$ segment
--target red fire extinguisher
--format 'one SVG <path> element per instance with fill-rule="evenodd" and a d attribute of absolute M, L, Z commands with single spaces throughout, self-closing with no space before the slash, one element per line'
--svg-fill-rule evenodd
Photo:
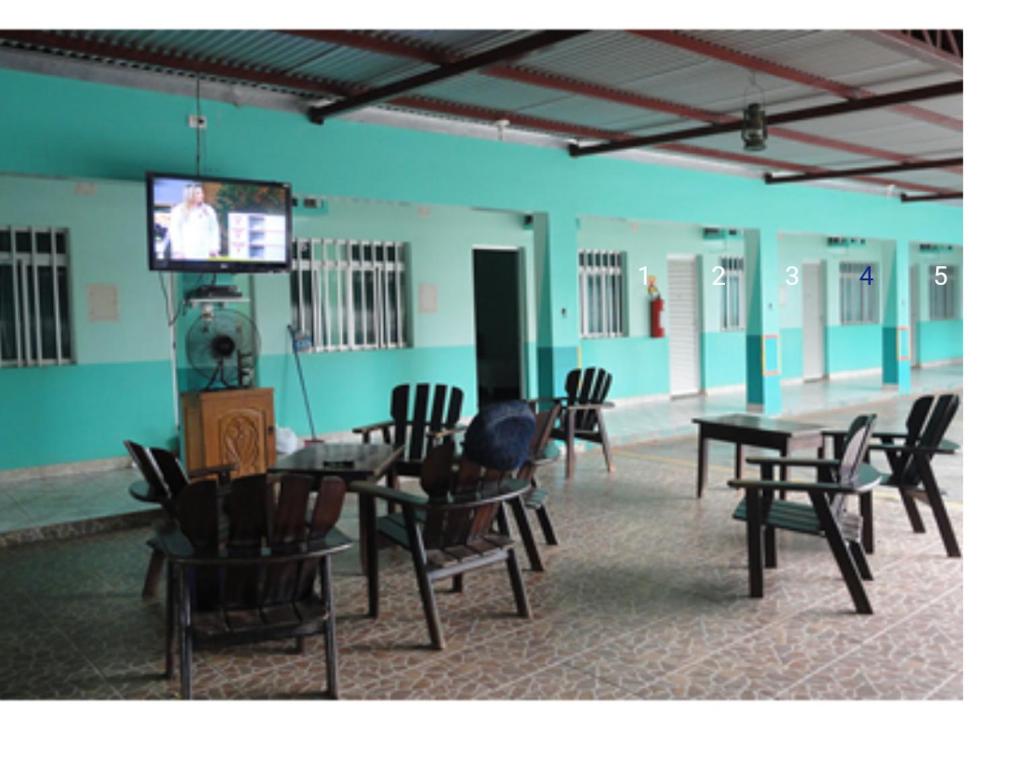
<path fill-rule="evenodd" d="M 654 338 L 660 338 L 665 336 L 665 331 L 663 326 L 664 306 L 664 301 L 661 296 L 656 294 L 650 301 L 650 335 Z"/>

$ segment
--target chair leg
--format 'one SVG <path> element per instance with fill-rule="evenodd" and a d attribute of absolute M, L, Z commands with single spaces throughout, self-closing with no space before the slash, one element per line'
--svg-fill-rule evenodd
<path fill-rule="evenodd" d="M 833 555 L 856 608 L 856 612 L 860 614 L 872 614 L 873 612 L 858 569 L 853 561 L 851 553 L 846 545 L 830 510 L 824 494 L 811 492 L 810 496 Z"/>
<path fill-rule="evenodd" d="M 530 564 L 530 568 L 535 571 L 540 572 L 545 570 L 522 500 L 517 497 L 509 502 L 511 506 Z"/>
<path fill-rule="evenodd" d="M 186 584 L 186 568 L 178 568 L 177 598 L 178 610 L 178 629 L 181 685 L 181 692 L 182 698 L 188 700 L 192 698 L 192 633 L 190 617 L 190 603 L 188 591 Z"/>
<path fill-rule="evenodd" d="M 547 544 L 553 546 L 557 546 L 559 542 L 557 538 L 550 518 L 544 503 L 535 509 L 537 516 Z"/>
<path fill-rule="evenodd" d="M 324 639 L 326 664 L 327 694 L 331 699 L 338 699 L 338 654 L 335 633 L 335 615 L 334 617 L 330 558 L 327 556 L 322 558 L 320 565 L 320 587 L 323 594 L 323 600 L 327 616 L 324 627 Z"/>
<path fill-rule="evenodd" d="M 908 518 L 911 524 L 912 530 L 916 533 L 925 533 L 925 527 L 923 522 L 915 500 L 909 493 L 902 489 L 899 490 Z"/>
<path fill-rule="evenodd" d="M 863 521 L 862 534 L 862 546 L 866 554 L 870 554 L 874 553 L 874 533 L 873 510 L 872 494 L 870 492 L 860 495 L 859 500 L 860 513 Z"/>
<path fill-rule="evenodd" d="M 176 604 L 177 594 L 175 568 L 170 562 L 167 567 L 166 590 L 166 633 L 165 656 L 165 677 L 170 681 L 174 675 L 174 644 Z"/>
<path fill-rule="evenodd" d="M 419 529 L 412 508 L 407 505 L 404 509 L 407 530 L 411 548 L 411 552 L 418 588 L 423 606 L 432 646 L 439 650 L 444 649 L 444 638 L 434 594 L 433 585 L 428 575 L 426 567 L 426 558 Z"/>
<path fill-rule="evenodd" d="M 527 596 L 521 572 L 514 549 L 510 549 L 506 560 L 509 575 L 519 615 L 524 618 L 532 618 L 532 615 Z"/>
<path fill-rule="evenodd" d="M 927 457 L 919 457 L 918 468 L 923 481 L 928 499 L 948 557 L 960 557 L 961 553 L 941 493 Z"/>
<path fill-rule="evenodd" d="M 151 554 L 142 592 L 142 598 L 154 598 L 157 594 L 158 582 L 165 562 L 165 558 L 163 553 L 153 549 Z"/>
<path fill-rule="evenodd" d="M 461 593 L 464 591 L 464 587 L 463 574 L 458 574 L 453 577 L 452 593 Z"/>
<path fill-rule="evenodd" d="M 567 416 L 565 440 L 566 442 L 566 479 L 569 480 L 573 478 L 575 469 L 574 438 L 574 411 L 569 411 Z"/>
<path fill-rule="evenodd" d="M 854 541 L 849 541 L 848 546 L 849 552 L 862 580 L 867 581 L 874 580 L 865 555 L 865 552 L 861 543 Z"/>
<path fill-rule="evenodd" d="M 610 444 L 601 411 L 597 413 L 597 420 L 602 450 L 608 473 L 614 473 L 614 469 Z"/>
<path fill-rule="evenodd" d="M 762 526 L 762 510 L 759 490 L 750 487 L 746 491 L 747 517 L 746 521 L 748 552 L 748 561 L 750 596 L 756 598 L 763 597 L 763 574 L 761 530 Z"/>
<path fill-rule="evenodd" d="M 776 529 L 772 526 L 765 526 L 764 531 L 764 567 L 769 568 L 777 568 Z"/>

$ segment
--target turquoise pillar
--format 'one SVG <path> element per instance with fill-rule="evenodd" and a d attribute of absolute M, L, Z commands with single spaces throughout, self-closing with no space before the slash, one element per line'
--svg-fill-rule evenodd
<path fill-rule="evenodd" d="M 569 370 L 579 366 L 579 312 L 577 234 L 577 217 L 572 213 L 552 213 L 548 214 L 536 213 L 533 218 L 538 316 L 537 339 L 539 397 L 549 397 L 562 394 L 564 380 Z"/>
<path fill-rule="evenodd" d="M 882 322 L 882 366 L 884 386 L 896 386 L 900 393 L 910 393 L 911 366 L 910 327 L 909 242 L 898 241 L 893 244 L 890 254 L 883 257 L 880 276 L 883 317 Z"/>
<path fill-rule="evenodd" d="M 744 232 L 744 254 L 747 320 L 746 325 L 746 380 L 747 410 L 770 415 L 780 414 L 782 409 L 781 388 L 782 352 L 779 324 L 778 291 L 781 278 L 778 267 L 778 241 L 776 231 L 769 229 L 751 230 Z"/>

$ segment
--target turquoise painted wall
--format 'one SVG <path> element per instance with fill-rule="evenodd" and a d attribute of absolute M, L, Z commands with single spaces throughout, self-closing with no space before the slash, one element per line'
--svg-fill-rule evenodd
<path fill-rule="evenodd" d="M 827 325 L 826 332 L 825 366 L 828 374 L 881 368 L 882 356 L 882 333 L 880 324 L 858 324 L 856 325 Z"/>
<path fill-rule="evenodd" d="M 940 321 L 917 323 L 919 351 L 919 359 L 921 363 L 937 362 L 952 359 L 961 358 L 963 354 L 963 322 L 959 319 Z"/>
<path fill-rule="evenodd" d="M 582 367 L 603 367 L 614 376 L 608 399 L 636 397 L 669 393 L 668 339 L 663 338 L 635 337 L 626 339 L 586 339 L 582 341 Z"/>
<path fill-rule="evenodd" d="M 701 383 L 702 389 L 711 389 L 721 387 L 741 385 L 745 383 L 746 373 L 746 335 L 744 331 L 703 333 L 701 339 L 701 352 L 702 370 Z"/>
<path fill-rule="evenodd" d="M 766 186 L 761 180 L 625 161 L 616 156 L 573 159 L 560 150 L 336 120 L 317 127 L 302 115 L 204 100 L 209 125 L 204 173 L 290 180 L 296 194 L 383 201 L 381 238 L 391 237 L 384 225 L 401 221 L 391 212 L 404 202 L 414 205 L 402 215 L 419 218 L 420 207 L 429 207 L 439 237 L 450 238 L 465 208 L 508 210 L 486 224 L 512 232 L 511 244 L 519 244 L 531 266 L 526 317 L 536 342 L 527 375 L 538 391 L 556 392 L 565 372 L 578 361 L 577 264 L 578 220 L 601 218 L 761 228 L 779 232 L 852 232 L 876 239 L 962 243 L 961 209 L 940 205 L 903 205 L 890 198 L 796 185 Z M 47 227 L 59 218 L 73 228 L 73 258 L 85 272 L 72 277 L 77 367 L 104 362 L 166 361 L 167 334 L 158 278 L 145 272 L 143 200 L 130 191 L 148 169 L 186 172 L 193 168 L 193 136 L 184 119 L 192 110 L 191 98 L 117 86 L 5 70 L 0 72 L 0 89 L 7 103 L 19 104 L 0 121 L 0 173 L 81 178 L 97 181 L 94 194 L 82 196 L 72 181 L 61 192 L 48 180 L 4 178 L 0 223 L 27 223 L 21 211 L 32 208 Z M 106 422 L 116 438 L 98 445 L 78 436 L 91 426 L 84 416 L 66 422 L 53 445 L 24 453 L 23 465 L 120 455 L 111 446 L 125 433 L 156 434 L 169 404 L 133 417 L 132 405 L 110 403 Z M 284 343 L 276 321 L 287 322 L 287 300 L 279 301 L 283 277 L 256 278 L 257 320 L 266 327 L 263 381 L 271 379 L 269 356 L 283 356 Z M 465 348 L 464 317 L 473 310 L 460 304 L 454 314 L 417 320 L 418 340 L 434 364 L 445 359 L 440 350 Z M 101 277 L 123 286 L 121 323 L 92 329 L 79 315 L 87 284 Z M 468 284 L 457 251 L 431 257 L 413 279 L 438 281 L 440 305 L 447 293 Z M 26 409 L 34 394 L 17 372 L 2 370 L 0 376 L 5 405 Z M 718 304 L 703 294 L 705 367 L 721 357 L 708 335 Z M 706 386 L 743 382 L 742 370 L 705 370 Z M 517 230 L 518 215 L 529 212 L 545 223 L 542 237 Z M 353 374 L 367 381 L 381 373 L 354 352 Z M 707 277 L 718 255 L 701 250 L 700 281 Z M 114 390 L 113 376 L 90 383 L 92 395 Z M 341 360 L 318 378 L 335 384 L 345 361 Z M 422 224 L 406 226 L 411 240 L 426 237 Z M 153 398 L 170 402 L 170 379 Z M 405 356 L 394 359 L 406 372 L 413 363 Z M 63 374 L 45 370 L 37 374 L 61 381 Z M 60 390 L 51 397 L 72 399 L 72 392 Z M 436 206 L 455 206 L 442 216 Z M 104 197 L 121 187 L 121 198 Z"/>

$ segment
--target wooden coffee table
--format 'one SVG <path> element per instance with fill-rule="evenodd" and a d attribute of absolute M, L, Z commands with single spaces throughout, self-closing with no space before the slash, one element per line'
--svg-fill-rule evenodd
<path fill-rule="evenodd" d="M 730 414 L 724 416 L 695 418 L 691 420 L 699 426 L 698 445 L 697 498 L 701 498 L 707 481 L 708 440 L 717 440 L 734 443 L 736 447 L 735 460 L 735 477 L 741 477 L 743 458 L 742 446 L 747 445 L 776 450 L 785 457 L 793 450 L 807 448 L 822 450 L 824 438 L 821 425 L 765 417 L 753 414 Z M 787 479 L 786 469 L 782 467 L 782 481 Z"/>

